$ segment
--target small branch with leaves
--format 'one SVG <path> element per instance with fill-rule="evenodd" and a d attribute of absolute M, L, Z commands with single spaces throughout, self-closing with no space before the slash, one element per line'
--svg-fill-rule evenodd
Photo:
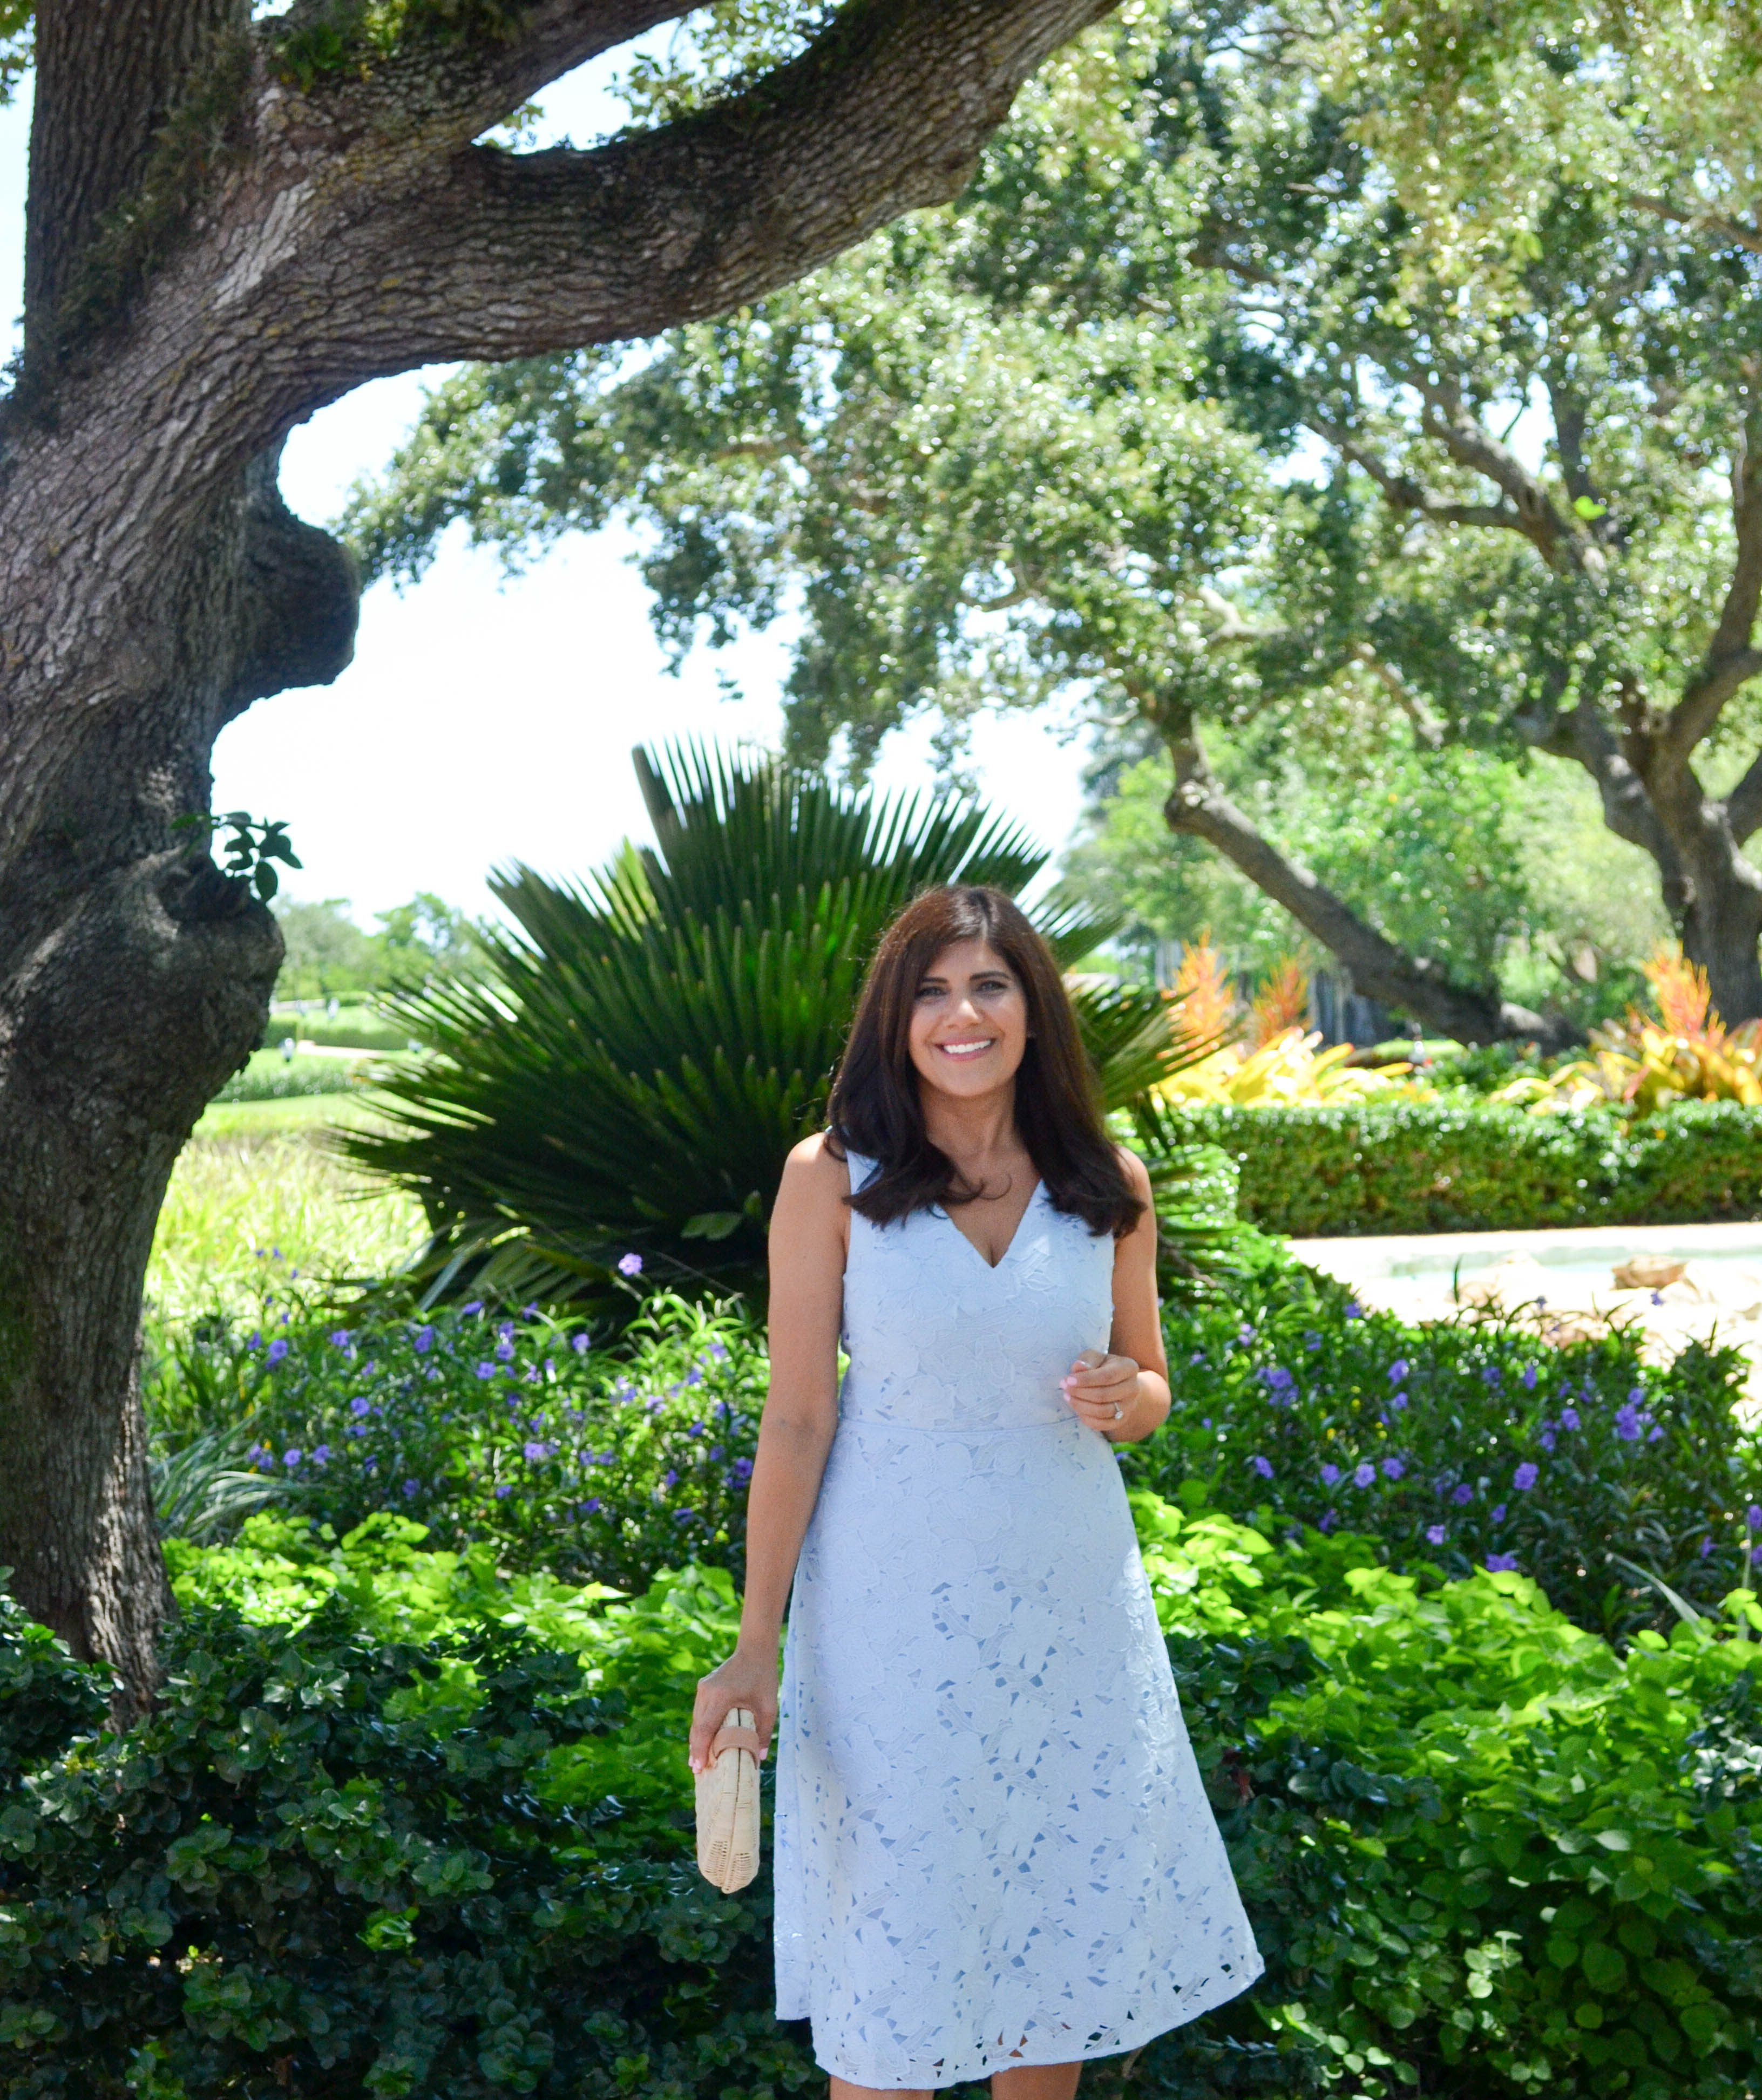
<path fill-rule="evenodd" d="M 244 883 L 259 900 L 267 903 L 277 893 L 280 884 L 275 862 L 298 870 L 303 865 L 292 849 L 285 822 L 255 818 L 243 810 L 221 814 L 200 813 L 188 814 L 174 820 L 173 829 L 200 833 L 211 852 L 214 849 L 216 833 L 224 831 L 230 835 L 219 842 L 219 852 L 224 855 L 222 872 Z"/>

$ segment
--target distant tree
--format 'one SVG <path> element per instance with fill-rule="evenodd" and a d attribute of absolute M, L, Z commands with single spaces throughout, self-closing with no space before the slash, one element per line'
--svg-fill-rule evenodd
<path fill-rule="evenodd" d="M 275 911 L 284 944 L 284 960 L 276 982 L 276 995 L 283 999 L 357 997 L 376 988 L 385 975 L 382 952 L 374 940 L 359 928 L 350 915 L 348 899 L 330 898 L 320 901 L 278 901 Z"/>
<path fill-rule="evenodd" d="M 1762 872 L 1744 850 L 1762 819 L 1762 718 L 1753 631 L 1762 585 L 1762 160 L 1751 151 L 1756 37 L 1747 17 L 1720 8 L 1330 9 L 1212 0 L 1197 9 L 1143 10 L 1062 58 L 991 146 L 961 213 L 894 227 L 816 279 L 730 320 L 677 330 L 638 372 L 594 354 L 464 375 L 441 389 L 384 486 L 355 503 L 351 528 L 369 565 L 413 572 L 451 518 L 514 551 L 621 510 L 645 521 L 660 632 L 678 649 L 799 606 L 803 629 L 788 689 L 794 748 L 867 759 L 889 727 L 928 711 L 952 750 L 975 708 L 1069 698 L 1149 725 L 1170 753 L 1168 826 L 1220 853 L 1344 964 L 1359 990 L 1465 1039 L 1570 1035 L 1570 1023 L 1506 996 L 1477 955 L 1381 902 L 1351 854 L 1306 859 L 1278 801 L 1234 797 L 1208 755 L 1217 737 L 1281 743 L 1301 769 L 1345 738 L 1540 756 L 1583 769 L 1614 833 L 1650 857 L 1665 908 L 1732 1017 L 1762 1015 Z"/>
<path fill-rule="evenodd" d="M 26 6 L 0 7 L 0 77 L 35 62 L 20 358 L 0 417 L 0 1557 L 19 1599 L 83 1655 L 109 1657 L 144 1697 L 168 1594 L 152 1517 L 136 1364 L 141 1286 L 166 1176 L 205 1104 L 258 1039 L 282 949 L 273 916 L 205 850 L 210 750 L 221 727 L 265 695 L 335 678 L 352 651 L 360 580 L 346 549 L 283 504 L 276 467 L 289 430 L 364 382 L 439 360 L 522 357 L 640 336 L 760 298 L 903 213 L 956 194 L 1024 77 L 1106 6 L 1100 0 L 296 0 L 258 13 L 245 0 L 45 0 L 31 37 Z M 651 121 L 596 147 L 522 152 L 498 129 L 571 69 L 690 13 L 704 26 L 709 58 Z"/>

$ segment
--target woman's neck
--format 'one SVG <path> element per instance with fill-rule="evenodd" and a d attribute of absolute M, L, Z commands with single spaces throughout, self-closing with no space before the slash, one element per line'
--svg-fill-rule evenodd
<path fill-rule="evenodd" d="M 954 1097 L 921 1085 L 920 1096 L 926 1134 L 932 1144 L 960 1166 L 977 1167 L 1019 1155 L 1023 1148 L 1016 1123 L 1013 1079 L 1006 1088 L 969 1100 Z"/>

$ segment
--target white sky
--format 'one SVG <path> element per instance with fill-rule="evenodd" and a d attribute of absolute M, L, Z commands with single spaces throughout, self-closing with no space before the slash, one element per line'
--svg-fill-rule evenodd
<path fill-rule="evenodd" d="M 781 721 L 775 695 L 787 663 L 780 629 L 725 651 L 697 651 L 673 678 L 647 624 L 647 592 L 623 558 L 630 540 L 620 530 L 570 540 L 519 579 L 504 582 L 493 556 L 463 547 L 457 529 L 422 582 L 402 597 L 379 584 L 364 598 L 355 663 L 333 686 L 288 692 L 260 703 L 224 732 L 215 749 L 215 806 L 285 820 L 305 868 L 286 884 L 293 896 L 349 898 L 362 922 L 423 889 L 475 912 L 489 907 L 481 879 L 492 864 L 514 856 L 554 873 L 585 871 L 604 860 L 625 834 L 648 835 L 627 756 L 631 744 L 680 734 L 775 740 Z M 317 415 L 289 439 L 281 482 L 292 508 L 320 523 L 333 514 L 354 478 L 381 465 L 415 416 L 422 382 L 411 375 L 370 384 Z M 1082 748 L 1019 717 L 980 723 L 974 746 L 983 790 L 1053 849 L 1064 842 L 1080 810 Z M 29 97 L 0 113 L 0 315 L 19 311 Z M 619 120 L 602 61 L 560 82 L 545 99 L 546 132 L 585 143 Z M 927 732 L 907 731 L 889 740 L 877 775 L 885 787 L 925 787 L 931 779 Z M 735 704 L 721 697 L 718 669 L 736 679 L 744 697 Z"/>

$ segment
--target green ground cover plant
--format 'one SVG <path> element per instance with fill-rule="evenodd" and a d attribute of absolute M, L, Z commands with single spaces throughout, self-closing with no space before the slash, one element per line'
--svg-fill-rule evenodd
<path fill-rule="evenodd" d="M 673 2100 L 787 2094 L 817 2085 L 802 2031 L 777 2027 L 769 2011 L 768 1875 L 731 1900 L 696 1880 L 681 1740 L 696 1678 L 732 1638 L 735 1593 L 724 1570 L 671 1571 L 627 1603 L 540 1573 L 506 1579 L 490 1549 L 433 1551 L 418 1525 L 383 1514 L 342 1538 L 313 1515 L 259 1515 L 231 1546 L 172 1547 L 182 1616 L 169 1635 L 167 1694 L 157 1713 L 121 1737 L 97 1733 L 104 1685 L 10 1606 L 0 1608 L 0 1761 L 22 1777 L 0 1811 L 0 2040 L 11 2094 L 212 2100 L 223 2094 L 638 2096 Z M 1131 2085 L 1162 2095 L 1460 2093 L 1740 2100 L 1758 2073 L 1757 1647 L 1704 1621 L 1617 1650 L 1565 1620 L 1522 1576 L 1402 1577 L 1377 1565 L 1374 1542 L 1309 1532 L 1291 1542 L 1140 1493 L 1134 1510 L 1194 1737 L 1270 1968 L 1254 1993 L 1144 2051 Z M 1117 2064 L 1097 2067 L 1097 2086 L 1124 2091 Z"/>
<path fill-rule="evenodd" d="M 1557 1608 L 1579 1624 L 1614 1636 L 1671 1619 L 1671 1608 L 1647 1573 L 1690 1601 L 1710 1606 L 1743 1582 L 1762 1535 L 1762 1447 L 1733 1413 L 1746 1367 L 1738 1351 L 1690 1343 L 1665 1366 L 1642 1361 L 1640 1335 L 1619 1332 L 1556 1347 L 1521 1322 L 1481 1316 L 1415 1326 L 1358 1306 L 1342 1286 L 1268 1246 L 1236 1270 L 1226 1293 L 1199 1295 L 1167 1308 L 1164 1325 L 1176 1401 L 1166 1427 L 1125 1455 L 1128 1477 L 1175 1499 L 1191 1500 L 1278 1527 L 1337 1528 L 1375 1537 L 1393 1568 L 1427 1567 L 1460 1577 L 1483 1565 L 1518 1570 L 1538 1581 Z"/>
<path fill-rule="evenodd" d="M 266 1048 L 253 1053 L 245 1067 L 226 1083 L 214 1099 L 223 1103 L 290 1099 L 315 1095 L 342 1094 L 361 1091 L 368 1084 L 367 1064 L 342 1057 L 302 1056 L 285 1058 L 278 1048 Z"/>
<path fill-rule="evenodd" d="M 1295 1237 L 1528 1229 L 1560 1225 L 1689 1222 L 1756 1217 L 1762 1211 L 1762 1113 L 1731 1102 L 1681 1101 L 1666 1112 L 1620 1120 L 1600 1110 L 1532 1116 L 1515 1107 L 1449 1100 L 1266 1109 L 1170 1105 L 1161 1118 L 1172 1143 L 1221 1146 L 1239 1165 L 1240 1215 L 1267 1230 Z"/>

